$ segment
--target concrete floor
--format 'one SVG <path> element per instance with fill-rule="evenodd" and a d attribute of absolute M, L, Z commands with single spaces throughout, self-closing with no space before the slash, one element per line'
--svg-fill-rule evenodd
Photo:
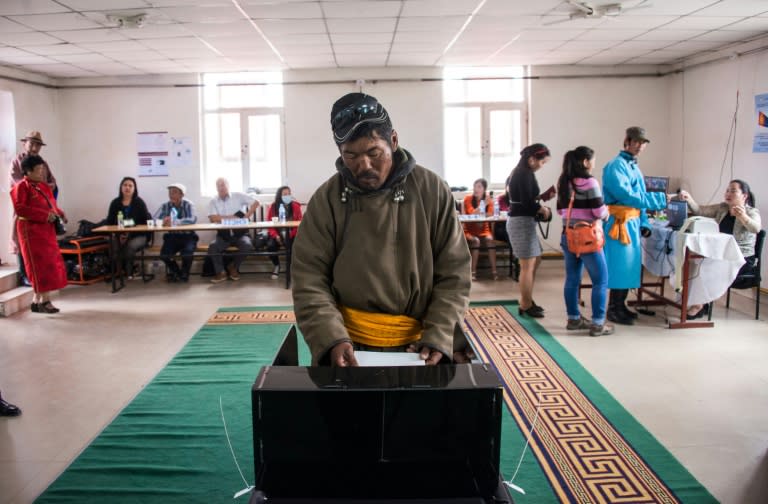
<path fill-rule="evenodd" d="M 105 283 L 64 289 L 54 301 L 63 311 L 55 316 L 24 312 L 0 321 L 0 386 L 5 397 L 24 409 L 21 418 L 0 418 L 0 504 L 32 502 L 164 366 L 220 306 L 288 305 L 292 300 L 281 279 L 273 282 L 268 275 L 244 275 L 242 281 L 213 285 L 196 276 L 188 285 L 133 281 L 122 291 L 112 295 Z M 753 303 L 738 295 L 730 310 L 717 306 L 714 329 L 667 330 L 662 309 L 655 317 L 640 316 L 640 323 L 632 328 L 619 327 L 614 335 L 596 338 L 566 332 L 562 292 L 563 270 L 561 261 L 544 261 L 535 292 L 536 301 L 548 310 L 542 324 L 652 433 L 723 503 L 768 503 L 768 323 L 753 320 Z M 472 301 L 518 298 L 518 284 L 506 279 L 495 282 L 481 275 L 472 288 Z"/>

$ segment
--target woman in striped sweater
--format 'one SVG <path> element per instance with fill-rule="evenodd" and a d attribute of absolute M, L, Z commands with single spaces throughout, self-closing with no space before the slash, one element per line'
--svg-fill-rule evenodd
<path fill-rule="evenodd" d="M 596 252 L 577 256 L 568 250 L 565 229 L 569 203 L 572 193 L 575 193 L 570 218 L 571 225 L 580 221 L 593 222 L 600 219 L 608 219 L 608 210 L 604 204 L 598 181 L 591 175 L 594 165 L 594 151 L 588 147 L 581 146 L 565 154 L 562 173 L 558 181 L 558 192 L 557 209 L 563 220 L 564 227 L 561 239 L 561 246 L 565 257 L 566 277 L 564 288 L 564 296 L 568 315 L 567 330 L 589 330 L 590 336 L 599 336 L 613 333 L 614 329 L 612 325 L 606 324 L 606 310 L 608 271 L 603 250 Z M 579 308 L 579 289 L 584 265 L 586 267 L 592 283 L 592 320 L 590 321 L 581 316 Z"/>

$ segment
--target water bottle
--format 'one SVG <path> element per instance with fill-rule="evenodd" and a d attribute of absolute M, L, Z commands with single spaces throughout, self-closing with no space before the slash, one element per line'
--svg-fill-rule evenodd
<path fill-rule="evenodd" d="M 119 211 L 117 214 L 117 222 L 118 228 L 124 228 L 124 216 L 122 211 Z"/>
<path fill-rule="evenodd" d="M 500 216 L 500 207 L 497 201 L 495 205 L 494 203 L 494 207 L 493 214 L 495 218 L 499 218 Z"/>
<path fill-rule="evenodd" d="M 286 220 L 286 210 L 284 204 L 281 203 L 279 207 L 279 221 L 281 222 L 285 222 Z"/>
<path fill-rule="evenodd" d="M 485 200 L 481 200 L 479 203 L 479 207 L 480 213 L 481 215 L 485 215 L 486 211 L 486 204 Z"/>
<path fill-rule="evenodd" d="M 175 227 L 178 223 L 178 211 L 174 206 L 171 210 L 171 225 Z"/>

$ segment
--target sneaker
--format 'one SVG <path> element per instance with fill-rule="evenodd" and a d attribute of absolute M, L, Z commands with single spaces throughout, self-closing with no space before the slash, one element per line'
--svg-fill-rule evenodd
<path fill-rule="evenodd" d="M 221 271 L 212 278 L 210 279 L 211 283 L 217 284 L 227 280 L 227 273 L 223 271 Z"/>
<path fill-rule="evenodd" d="M 280 270 L 280 268 L 279 266 L 275 266 L 272 272 L 271 277 L 274 281 L 274 279 L 278 279 Z"/>
<path fill-rule="evenodd" d="M 567 323 L 566 329 L 570 331 L 581 330 L 585 330 L 590 329 L 591 323 L 589 320 L 583 317 L 578 318 L 580 319 L 569 319 Z"/>
<path fill-rule="evenodd" d="M 234 281 L 238 281 L 240 278 L 240 276 L 237 270 L 234 265 L 235 264 L 231 264 L 227 266 L 227 271 L 230 279 Z"/>
<path fill-rule="evenodd" d="M 589 326 L 589 335 L 595 337 L 603 335 L 609 335 L 614 333 L 614 326 L 610 325 L 611 324 L 595 325 L 594 324 Z"/>

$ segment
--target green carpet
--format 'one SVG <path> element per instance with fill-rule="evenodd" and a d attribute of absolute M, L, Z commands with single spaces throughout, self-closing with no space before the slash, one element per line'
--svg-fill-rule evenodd
<path fill-rule="evenodd" d="M 58 479 L 37 499 L 36 503 L 231 503 L 233 494 L 245 487 L 227 445 L 219 407 L 221 397 L 230 438 L 245 478 L 252 484 L 253 466 L 250 390 L 260 367 L 270 363 L 290 323 L 248 323 L 245 317 L 238 321 L 239 313 L 290 310 L 285 308 L 242 308 L 222 309 L 216 316 L 233 318 L 230 323 L 206 324 L 155 378 L 82 453 Z M 522 321 L 523 325 L 606 417 L 626 438 L 667 484 L 676 491 L 680 502 L 715 502 L 711 495 L 571 357 L 556 340 L 533 321 Z M 516 503 L 546 503 L 564 501 L 552 488 L 540 461 L 528 451 L 515 482 L 526 490 L 526 495 L 514 494 Z M 506 415 L 503 423 L 501 468 L 505 477 L 510 477 L 515 469 L 528 432 L 522 432 L 512 415 Z M 310 362 L 306 346 L 300 348 L 302 364 Z M 247 502 L 246 496 L 235 502 Z"/>

